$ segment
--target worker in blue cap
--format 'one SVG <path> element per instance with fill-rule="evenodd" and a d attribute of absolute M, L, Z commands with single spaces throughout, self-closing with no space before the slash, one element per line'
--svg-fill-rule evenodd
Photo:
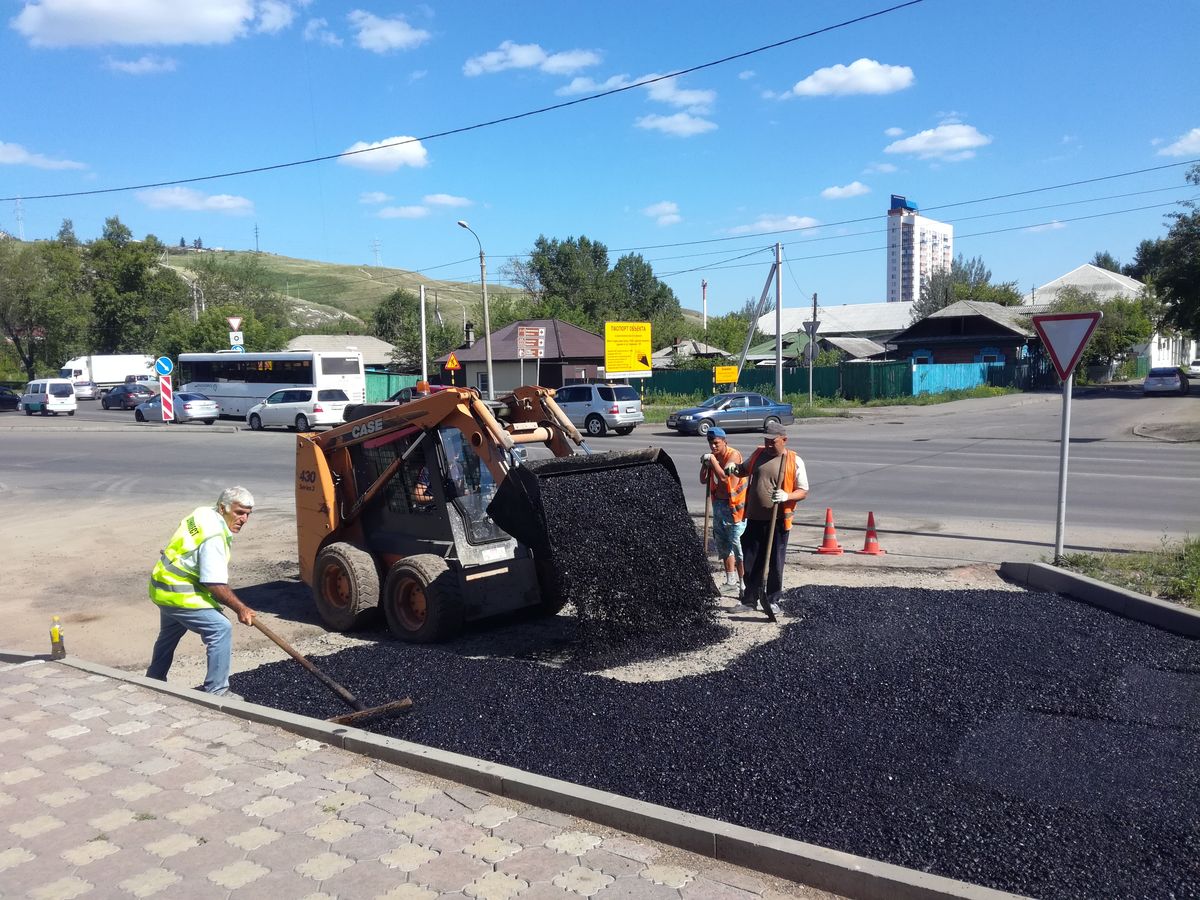
<path fill-rule="evenodd" d="M 744 461 L 741 452 L 728 445 L 726 432 L 718 427 L 711 427 L 707 434 L 710 451 L 702 455 L 700 481 L 708 486 L 713 508 L 713 533 L 719 558 L 723 560 L 726 587 L 736 586 L 740 597 L 744 591 L 745 579 L 741 536 L 746 527 L 745 519 L 747 479 L 726 473 L 728 465 L 739 465 Z"/>

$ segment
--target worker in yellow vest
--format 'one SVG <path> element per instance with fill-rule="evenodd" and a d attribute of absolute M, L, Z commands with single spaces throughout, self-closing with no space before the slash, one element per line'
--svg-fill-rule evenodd
<path fill-rule="evenodd" d="M 166 682 L 177 644 L 188 630 L 200 635 L 207 651 L 207 673 L 202 690 L 215 695 L 228 695 L 232 642 L 232 626 L 220 607 L 228 606 L 242 624 L 253 625 L 255 612 L 240 600 L 229 586 L 228 571 L 232 536 L 241 531 L 253 509 L 254 499 L 245 487 L 235 486 L 222 492 L 214 506 L 197 508 L 182 521 L 163 550 L 150 576 L 149 595 L 160 611 L 160 629 L 146 676 Z"/>
<path fill-rule="evenodd" d="M 787 431 L 782 425 L 772 422 L 767 426 L 762 447 L 757 449 L 743 465 L 730 465 L 726 467 L 727 474 L 750 477 L 746 505 L 747 527 L 742 539 L 746 576 L 745 605 L 755 608 L 758 597 L 762 594 L 762 566 L 770 526 L 772 506 L 778 505 L 770 562 L 766 582 L 766 596 L 761 598 L 765 611 L 768 604 L 773 612 L 779 612 L 777 602 L 782 589 L 782 573 L 795 504 L 807 498 L 808 482 L 804 463 L 796 453 L 787 449 Z"/>

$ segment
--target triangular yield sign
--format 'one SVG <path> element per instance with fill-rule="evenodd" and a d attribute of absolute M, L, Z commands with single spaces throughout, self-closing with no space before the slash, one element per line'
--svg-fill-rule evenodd
<path fill-rule="evenodd" d="M 235 332 L 240 330 L 240 327 L 243 321 L 243 317 L 235 316 L 228 316 L 227 320 L 230 330 Z"/>
<path fill-rule="evenodd" d="M 1049 353 L 1053 364 L 1061 380 L 1065 381 L 1072 374 L 1084 347 L 1094 331 L 1103 314 L 1096 312 L 1033 315 L 1032 320 L 1035 329 Z"/>

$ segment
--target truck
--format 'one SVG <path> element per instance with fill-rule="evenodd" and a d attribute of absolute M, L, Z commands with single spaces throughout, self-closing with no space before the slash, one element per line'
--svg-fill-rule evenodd
<path fill-rule="evenodd" d="M 149 376 L 153 381 L 155 357 L 145 354 L 91 354 L 67 360 L 60 369 L 59 376 L 74 382 L 87 381 L 94 382 L 103 392 L 125 382 L 129 375 Z"/>

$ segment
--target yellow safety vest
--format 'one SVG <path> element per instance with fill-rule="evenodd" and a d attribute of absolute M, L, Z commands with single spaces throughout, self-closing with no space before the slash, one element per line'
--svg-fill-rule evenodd
<path fill-rule="evenodd" d="M 149 598 L 159 606 L 199 609 L 207 607 L 220 608 L 220 604 L 199 581 L 199 572 L 192 572 L 183 561 L 183 557 L 194 552 L 206 540 L 215 538 L 222 540 L 227 561 L 233 537 L 224 520 L 214 507 L 197 509 L 181 522 L 151 573 L 149 584 Z"/>

